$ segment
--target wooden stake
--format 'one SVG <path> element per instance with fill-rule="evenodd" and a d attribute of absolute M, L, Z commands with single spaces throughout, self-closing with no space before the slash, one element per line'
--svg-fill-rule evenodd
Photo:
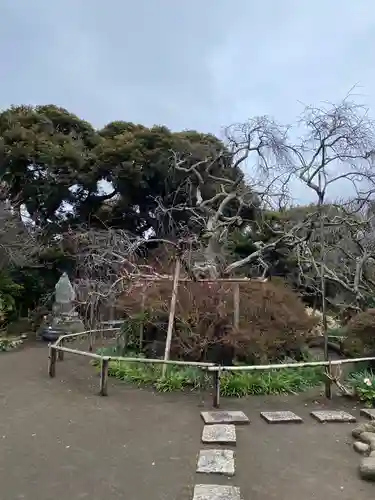
<path fill-rule="evenodd" d="M 146 294 L 142 293 L 141 304 L 141 319 L 139 337 L 139 348 L 141 352 L 143 346 L 144 328 L 144 322 L 145 302 L 145 295 Z"/>
<path fill-rule="evenodd" d="M 179 258 L 177 258 L 175 268 L 173 283 L 172 294 L 170 306 L 168 326 L 167 332 L 166 343 L 165 347 L 164 360 L 169 360 L 171 343 L 174 323 L 176 303 L 177 299 L 179 278 L 180 274 L 181 264 Z M 162 377 L 165 377 L 167 365 L 163 363 L 162 373 Z"/>
<path fill-rule="evenodd" d="M 55 377 L 56 373 L 56 368 L 57 352 L 55 348 L 51 345 L 49 348 L 49 356 L 48 371 L 49 375 L 51 378 Z"/>
<path fill-rule="evenodd" d="M 214 374 L 213 378 L 213 387 L 214 385 L 213 394 L 213 407 L 215 408 L 219 408 L 220 406 L 220 370 L 218 370 L 212 373 Z"/>
<path fill-rule="evenodd" d="M 63 361 L 64 359 L 64 351 L 60 350 L 59 350 L 57 354 L 58 358 L 59 361 Z M 64 347 L 64 339 L 61 339 L 60 342 L 60 346 Z"/>
<path fill-rule="evenodd" d="M 89 335 L 89 352 L 92 352 L 93 350 L 93 335 L 95 334 L 91 333 Z"/>
<path fill-rule="evenodd" d="M 101 362 L 100 381 L 100 395 L 103 396 L 107 396 L 108 394 L 108 377 L 109 359 L 107 358 L 102 358 Z"/>
<path fill-rule="evenodd" d="M 235 283 L 234 286 L 233 294 L 234 308 L 234 328 L 237 329 L 239 328 L 240 312 L 240 292 L 239 283 Z"/>

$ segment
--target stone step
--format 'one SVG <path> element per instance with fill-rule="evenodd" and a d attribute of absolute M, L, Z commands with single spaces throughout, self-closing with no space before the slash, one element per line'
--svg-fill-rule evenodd
<path fill-rule="evenodd" d="M 233 450 L 223 449 L 204 449 L 199 452 L 197 467 L 196 472 L 199 473 L 214 474 L 218 474 L 228 476 L 234 476 L 235 470 L 234 454 Z"/>
<path fill-rule="evenodd" d="M 211 425 L 205 425 L 203 429 L 202 436 L 202 443 L 209 444 L 227 444 L 236 445 L 236 430 L 235 425 L 231 424 L 213 424 Z"/>
<path fill-rule="evenodd" d="M 240 492 L 240 488 L 233 486 L 215 485 L 203 484 L 199 484 L 195 486 L 194 491 L 193 500 L 241 500 Z"/>
<path fill-rule="evenodd" d="M 320 410 L 310 412 L 312 416 L 321 423 L 337 423 L 341 422 L 343 423 L 352 422 L 356 422 L 356 418 L 350 414 L 344 411 Z"/>
<path fill-rule="evenodd" d="M 201 416 L 205 423 L 206 424 L 246 424 L 250 423 L 248 417 L 241 411 L 201 411 Z"/>
<path fill-rule="evenodd" d="M 207 443 L 214 443 L 231 444 L 235 443 L 235 432 L 234 425 L 250 424 L 249 418 L 241 411 L 204 411 L 200 413 L 205 425 L 202 435 L 202 442 Z M 321 423 L 354 423 L 357 421 L 356 417 L 345 411 L 339 410 L 315 410 L 310 412 L 311 416 Z M 302 423 L 303 419 L 292 411 L 285 410 L 279 411 L 261 411 L 259 416 L 269 423 Z M 360 415 L 375 421 L 375 408 L 365 408 L 360 410 Z M 208 427 L 212 427 L 211 431 Z"/>
<path fill-rule="evenodd" d="M 364 409 L 361 409 L 360 412 L 361 415 L 366 417 L 372 420 L 375 420 L 375 408 L 368 408 Z"/>
<path fill-rule="evenodd" d="M 261 417 L 269 423 L 274 423 L 272 424 L 281 423 L 302 423 L 303 421 L 301 417 L 290 411 L 273 411 L 269 412 L 260 412 Z"/>

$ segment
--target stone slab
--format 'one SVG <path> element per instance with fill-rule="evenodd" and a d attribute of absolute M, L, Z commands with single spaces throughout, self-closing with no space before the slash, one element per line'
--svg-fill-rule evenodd
<path fill-rule="evenodd" d="M 219 474 L 229 476 L 234 476 L 235 472 L 234 455 L 233 450 L 223 449 L 206 449 L 200 451 L 198 459 L 197 468 L 196 472 L 200 473 L 215 474 Z"/>
<path fill-rule="evenodd" d="M 201 411 L 201 416 L 206 424 L 247 424 L 250 422 L 247 416 L 241 411 Z"/>
<path fill-rule="evenodd" d="M 371 409 L 369 408 L 367 409 L 361 409 L 360 412 L 361 415 L 366 417 L 372 420 L 375 420 L 375 408 Z"/>
<path fill-rule="evenodd" d="M 202 442 L 205 443 L 229 444 L 236 445 L 236 430 L 234 424 L 215 424 L 211 425 L 205 425 L 202 434 Z"/>
<path fill-rule="evenodd" d="M 193 500 L 241 500 L 240 493 L 240 488 L 232 486 L 216 485 L 212 485 L 204 484 L 202 485 L 196 485 L 194 489 L 194 493 Z"/>
<path fill-rule="evenodd" d="M 261 417 L 269 423 L 302 423 L 303 421 L 301 417 L 290 411 L 273 411 L 271 412 L 262 412 L 260 413 Z"/>
<path fill-rule="evenodd" d="M 356 422 L 356 418 L 350 414 L 346 412 L 342 411 L 319 410 L 317 411 L 312 411 L 311 414 L 313 417 L 321 423 L 337 423 L 341 422 L 343 423 L 352 422 Z"/>

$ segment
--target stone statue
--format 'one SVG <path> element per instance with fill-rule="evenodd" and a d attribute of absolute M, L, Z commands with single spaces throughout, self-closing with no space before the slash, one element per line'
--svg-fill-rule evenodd
<path fill-rule="evenodd" d="M 67 274 L 64 272 L 58 281 L 55 286 L 55 301 L 53 307 L 53 312 L 55 316 L 66 315 L 70 315 L 74 314 L 74 306 L 73 302 L 75 299 L 75 292 Z"/>
<path fill-rule="evenodd" d="M 42 327 L 40 335 L 44 340 L 55 341 L 62 334 L 78 333 L 86 330 L 83 323 L 75 309 L 74 301 L 76 297 L 75 291 L 69 279 L 68 275 L 64 272 L 59 279 L 55 286 L 55 300 L 52 309 L 52 321 L 47 327 L 47 324 Z"/>
<path fill-rule="evenodd" d="M 59 304 L 71 304 L 75 299 L 76 295 L 73 287 L 66 272 L 64 272 L 58 281 L 55 286 L 55 302 Z"/>
<path fill-rule="evenodd" d="M 78 316 L 78 314 L 75 309 L 74 301 L 76 297 L 76 294 L 67 274 L 64 272 L 58 281 L 55 286 L 55 301 L 53 305 L 53 316 L 52 326 L 59 328 L 69 333 L 73 333 L 81 331 L 84 331 L 84 326 L 82 321 Z"/>

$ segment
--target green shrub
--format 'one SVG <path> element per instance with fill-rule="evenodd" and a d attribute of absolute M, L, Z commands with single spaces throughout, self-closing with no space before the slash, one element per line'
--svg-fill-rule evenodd
<path fill-rule="evenodd" d="M 0 272 L 0 323 L 7 322 L 10 317 L 16 313 L 16 299 L 20 294 L 23 287 L 14 282 L 10 276 L 5 272 Z"/>
<path fill-rule="evenodd" d="M 120 355 L 125 355 L 125 352 L 132 351 L 138 352 L 141 350 L 140 341 L 140 330 L 142 325 L 147 325 L 149 321 L 149 314 L 148 310 L 143 312 L 137 312 L 131 315 L 126 318 L 121 326 L 121 329 L 117 338 L 118 344 L 116 348 L 116 352 Z M 121 345 L 123 346 L 121 349 Z"/>
<path fill-rule="evenodd" d="M 344 341 L 347 336 L 347 331 L 345 327 L 338 327 L 334 328 L 328 329 L 328 332 L 327 332 L 329 340 L 336 342 L 339 341 Z"/>
<path fill-rule="evenodd" d="M 23 343 L 21 339 L 11 339 L 3 338 L 5 339 L 0 339 L 0 352 L 7 352 L 12 350 L 18 347 Z"/>
<path fill-rule="evenodd" d="M 359 398 L 366 406 L 371 407 L 375 407 L 375 375 L 372 371 L 367 370 L 359 372 L 353 373 L 349 378 L 349 383 Z"/>

